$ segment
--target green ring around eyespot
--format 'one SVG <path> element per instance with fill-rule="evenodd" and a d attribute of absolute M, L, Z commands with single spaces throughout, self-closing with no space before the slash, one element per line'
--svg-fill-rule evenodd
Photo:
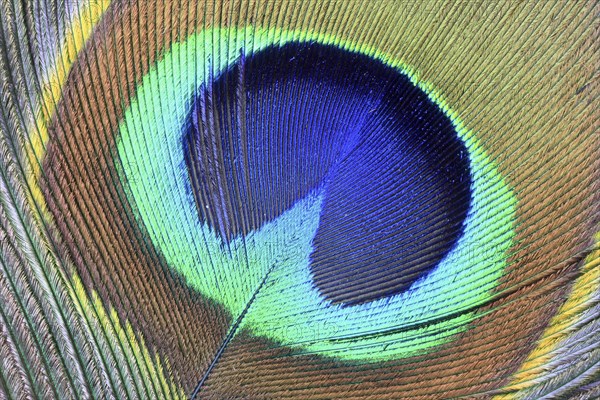
<path fill-rule="evenodd" d="M 118 153 L 123 166 L 120 175 L 128 188 L 128 198 L 154 244 L 163 254 L 171 268 L 184 277 L 188 285 L 226 308 L 234 318 L 240 314 L 271 266 L 277 264 L 249 309 L 241 327 L 257 336 L 267 338 L 300 351 L 351 360 L 378 361 L 411 356 L 428 351 L 468 328 L 468 323 L 478 317 L 472 310 L 489 299 L 503 273 L 514 235 L 513 222 L 517 200 L 475 137 L 428 83 L 420 81 L 415 70 L 371 47 L 360 46 L 323 34 L 245 27 L 247 28 L 208 29 L 190 36 L 183 43 L 174 43 L 170 50 L 143 78 L 119 128 Z M 459 137 L 468 149 L 472 175 L 472 206 L 465 222 L 465 232 L 453 250 L 433 272 L 413 284 L 409 291 L 389 298 L 351 307 L 334 306 L 325 301 L 311 284 L 307 257 L 318 222 L 321 198 L 320 192 L 311 194 L 281 216 L 245 238 L 237 238 L 226 250 L 213 231 L 199 223 L 183 162 L 181 132 L 195 92 L 205 80 L 218 75 L 238 60 L 241 48 L 248 55 L 272 45 L 282 45 L 291 41 L 328 44 L 372 57 L 408 76 L 452 121 Z"/>

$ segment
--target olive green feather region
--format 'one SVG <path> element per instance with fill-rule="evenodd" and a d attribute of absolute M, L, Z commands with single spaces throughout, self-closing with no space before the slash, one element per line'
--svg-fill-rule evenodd
<path fill-rule="evenodd" d="M 249 27 L 244 29 L 210 29 L 188 37 L 184 42 L 173 45 L 170 51 L 143 79 L 119 129 L 118 153 L 123 163 L 122 179 L 129 185 L 131 199 L 155 246 L 161 249 L 169 266 L 183 276 L 191 287 L 225 307 L 235 317 L 240 315 L 265 277 L 266 281 L 250 306 L 241 325 L 256 335 L 299 348 L 304 352 L 355 360 L 384 360 L 413 355 L 448 341 L 452 335 L 465 330 L 478 313 L 470 311 L 488 300 L 503 273 L 514 232 L 513 227 L 516 199 L 474 134 L 466 128 L 432 88 L 419 80 L 409 67 L 376 51 L 340 41 L 333 37 L 300 32 L 290 32 Z M 472 179 L 472 205 L 464 225 L 464 232 L 454 248 L 434 270 L 414 283 L 409 291 L 369 303 L 347 306 L 332 304 L 323 298 L 312 282 L 309 266 L 313 242 L 323 207 L 324 189 L 316 189 L 272 221 L 243 237 L 238 236 L 226 244 L 211 227 L 199 222 L 187 176 L 183 173 L 182 130 L 195 93 L 213 76 L 217 76 L 240 61 L 240 54 L 252 55 L 271 45 L 282 46 L 289 42 L 333 44 L 350 52 L 360 52 L 391 66 L 406 75 L 440 107 L 452 121 L 457 134 L 467 147 Z M 173 95 L 162 96 L 167 86 Z"/>

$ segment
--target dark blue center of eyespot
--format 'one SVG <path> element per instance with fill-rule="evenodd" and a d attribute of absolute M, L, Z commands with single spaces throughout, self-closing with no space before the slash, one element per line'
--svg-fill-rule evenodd
<path fill-rule="evenodd" d="M 459 138 L 449 118 L 401 72 L 367 56 L 320 44 L 294 43 L 281 46 L 273 46 L 244 58 L 197 92 L 184 137 L 185 159 L 200 220 L 210 226 L 226 243 L 238 236 L 245 235 L 277 217 L 314 190 L 322 190 L 324 200 L 310 264 L 314 282 L 322 294 L 332 302 L 349 305 L 371 301 L 402 292 L 436 266 L 460 238 L 471 200 L 471 181 L 467 149 Z"/>

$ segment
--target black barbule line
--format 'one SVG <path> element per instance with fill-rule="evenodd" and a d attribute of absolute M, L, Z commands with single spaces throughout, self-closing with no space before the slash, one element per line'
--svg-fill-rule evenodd
<path fill-rule="evenodd" d="M 242 322 L 257 296 L 267 281 L 270 274 L 277 265 L 273 264 L 266 273 L 258 286 L 246 304 L 244 308 L 233 324 L 230 328 L 227 335 L 224 339 L 210 364 L 203 374 L 191 395 L 190 396 L 190 400 L 196 399 L 202 388 L 210 376 L 215 367 L 220 360 L 227 347 L 239 330 Z"/>
<path fill-rule="evenodd" d="M 243 236 L 275 219 L 312 191 L 320 190 L 324 197 L 318 230 L 314 239 L 310 266 L 314 283 L 326 299 L 346 306 L 376 300 L 405 291 L 418 279 L 436 267 L 461 236 L 471 200 L 471 179 L 467 149 L 460 140 L 449 118 L 402 73 L 372 58 L 328 45 L 300 43 L 291 43 L 281 46 L 275 45 L 251 55 L 242 56 L 238 62 L 197 91 L 185 130 L 183 149 L 199 219 L 210 226 L 226 244 L 236 237 Z"/>

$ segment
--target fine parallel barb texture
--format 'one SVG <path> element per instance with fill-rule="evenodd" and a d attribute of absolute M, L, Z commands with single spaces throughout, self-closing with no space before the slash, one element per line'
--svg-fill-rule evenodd
<path fill-rule="evenodd" d="M 336 399 L 597 399 L 600 395 L 600 265 L 599 5 L 597 0 L 496 1 L 429 0 L 0 0 L 0 399 L 290 399 L 313 400 Z"/>

